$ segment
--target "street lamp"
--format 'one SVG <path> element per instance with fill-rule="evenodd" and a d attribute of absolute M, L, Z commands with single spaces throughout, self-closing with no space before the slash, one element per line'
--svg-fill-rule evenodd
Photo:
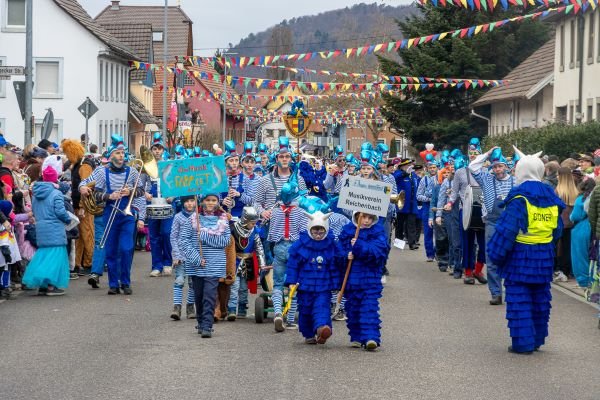
<path fill-rule="evenodd" d="M 239 53 L 233 52 L 222 52 L 224 68 L 223 73 L 223 92 L 222 96 L 223 100 L 223 114 L 222 137 L 222 142 L 223 146 L 225 145 L 226 135 L 226 105 L 227 95 L 226 90 L 227 86 L 227 82 L 226 78 L 227 74 L 227 64 L 226 55 L 236 55 Z"/>

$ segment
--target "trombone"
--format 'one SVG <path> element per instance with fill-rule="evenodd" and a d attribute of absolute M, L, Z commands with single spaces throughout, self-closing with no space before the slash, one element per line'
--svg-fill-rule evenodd
<path fill-rule="evenodd" d="M 101 238 L 99 244 L 99 248 L 103 249 L 105 245 L 117 215 L 118 212 L 122 213 L 127 216 L 133 216 L 131 209 L 131 205 L 134 198 L 134 192 L 138 185 L 141 175 L 142 170 L 144 167 L 144 162 L 140 159 L 133 159 L 131 162 L 131 166 L 135 168 L 137 162 L 139 166 L 139 172 L 132 189 L 129 195 L 129 199 L 126 207 L 124 210 L 120 210 L 120 204 L 123 197 L 120 197 L 112 206 L 111 214 L 110 214 Z M 123 191 L 127 186 L 127 182 L 124 183 L 119 192 Z"/>

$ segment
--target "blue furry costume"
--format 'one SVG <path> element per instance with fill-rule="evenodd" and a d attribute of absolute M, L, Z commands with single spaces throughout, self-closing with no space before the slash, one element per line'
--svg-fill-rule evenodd
<path fill-rule="evenodd" d="M 286 286 L 298 283 L 297 297 L 299 309 L 299 330 L 304 338 L 314 338 L 318 328 L 326 325 L 332 327 L 330 311 L 330 303 L 331 291 L 339 289 L 341 285 L 341 274 L 338 264 L 343 262 L 336 253 L 336 247 L 334 234 L 331 230 L 324 239 L 319 241 L 312 239 L 306 231 L 301 233 L 298 240 L 292 244 L 289 250 L 289 258 L 287 263 Z"/>
<path fill-rule="evenodd" d="M 324 185 L 324 182 L 327 176 L 327 172 L 325 167 L 323 167 L 319 170 L 314 169 L 307 161 L 301 161 L 298 166 L 298 170 L 299 174 L 304 180 L 307 188 L 309 192 L 309 195 L 318 197 L 322 200 L 327 203 L 328 201 L 327 191 Z"/>
<path fill-rule="evenodd" d="M 347 259 L 348 253 L 352 252 L 354 257 L 344 294 L 346 300 L 345 307 L 348 328 L 351 342 L 357 342 L 364 346 L 368 340 L 374 340 L 379 346 L 381 342 L 379 308 L 379 299 L 382 295 L 383 286 L 381 282 L 384 267 L 390 248 L 382 223 L 374 223 L 370 228 L 360 229 L 358 239 L 353 247 L 350 241 L 355 237 L 356 225 L 352 222 L 344 226 L 338 240 L 338 250 L 343 258 Z M 342 264 L 345 273 L 346 265 Z"/>
<path fill-rule="evenodd" d="M 519 353 L 527 353 L 537 349 L 544 344 L 547 336 L 551 304 L 550 284 L 553 278 L 555 243 L 562 233 L 562 221 L 559 216 L 565 205 L 555 194 L 551 187 L 541 182 L 526 181 L 511 190 L 501 206 L 505 208 L 497 224 L 496 231 L 488 243 L 488 255 L 495 264 L 499 266 L 499 274 L 503 278 L 506 292 L 506 317 L 512 340 L 512 351 Z M 534 215 L 530 215 L 532 209 L 537 211 Z"/>

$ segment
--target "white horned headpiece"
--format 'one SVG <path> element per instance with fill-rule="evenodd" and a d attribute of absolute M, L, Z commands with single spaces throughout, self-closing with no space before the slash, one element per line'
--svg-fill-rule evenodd
<path fill-rule="evenodd" d="M 515 177 L 518 185 L 526 181 L 542 181 L 544 174 L 544 165 L 541 159 L 542 151 L 532 155 L 526 155 L 513 145 L 516 154 L 520 157 L 515 169 Z"/>
<path fill-rule="evenodd" d="M 329 222 L 328 218 L 334 213 L 323 214 L 320 210 L 312 214 L 305 212 L 308 218 L 308 222 L 307 227 L 308 233 L 311 238 L 315 239 L 311 234 L 311 229 L 314 227 L 322 227 L 326 230 L 323 239 L 327 236 L 329 229 Z"/>

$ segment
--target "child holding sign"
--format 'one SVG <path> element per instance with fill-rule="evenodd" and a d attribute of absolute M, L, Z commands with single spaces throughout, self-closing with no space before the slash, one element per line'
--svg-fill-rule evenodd
<path fill-rule="evenodd" d="M 351 222 L 344 227 L 339 237 L 339 250 L 343 256 L 352 261 L 344 293 L 348 328 L 352 347 L 358 348 L 362 347 L 370 351 L 376 350 L 380 345 L 380 334 L 379 299 L 382 295 L 383 286 L 381 281 L 383 270 L 390 247 L 382 225 L 378 223 L 378 217 L 373 215 L 355 212 Z"/>

